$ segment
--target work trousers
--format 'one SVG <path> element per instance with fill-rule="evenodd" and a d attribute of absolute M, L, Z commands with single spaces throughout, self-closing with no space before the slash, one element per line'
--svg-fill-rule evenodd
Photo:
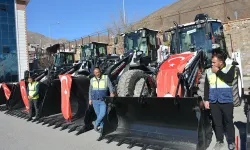
<path fill-rule="evenodd" d="M 93 105 L 97 118 L 95 122 L 95 126 L 97 127 L 100 126 L 100 128 L 103 128 L 103 119 L 106 114 L 106 105 L 104 101 L 98 100 L 94 100 L 92 101 Z"/>
<path fill-rule="evenodd" d="M 218 103 L 210 103 L 210 107 L 213 120 L 215 128 L 215 133 L 217 141 L 223 142 L 224 136 L 224 129 L 226 130 L 227 140 L 228 143 L 230 144 L 235 142 L 235 130 L 233 120 L 233 113 L 234 107 L 233 103 L 225 103 L 225 104 L 216 102 Z"/>
<path fill-rule="evenodd" d="M 38 118 L 39 109 L 38 108 L 38 100 L 37 99 L 35 100 L 33 99 L 29 99 L 29 118 L 32 118 L 33 113 L 33 109 L 35 109 L 35 117 Z"/>

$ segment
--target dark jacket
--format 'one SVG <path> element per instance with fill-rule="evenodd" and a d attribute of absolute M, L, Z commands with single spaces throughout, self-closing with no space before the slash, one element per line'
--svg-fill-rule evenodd
<path fill-rule="evenodd" d="M 230 92 L 226 91 L 227 92 L 223 91 L 224 89 L 217 88 L 212 90 L 211 89 L 209 83 L 208 77 L 206 73 L 206 75 L 204 89 L 204 100 L 206 101 L 210 101 L 212 103 L 218 102 L 223 103 L 233 102 L 233 96 L 232 89 Z M 229 85 L 232 84 L 235 77 L 235 66 L 232 66 L 228 72 L 226 73 L 225 73 L 220 70 L 216 73 L 217 78 L 219 78 L 225 83 Z"/>

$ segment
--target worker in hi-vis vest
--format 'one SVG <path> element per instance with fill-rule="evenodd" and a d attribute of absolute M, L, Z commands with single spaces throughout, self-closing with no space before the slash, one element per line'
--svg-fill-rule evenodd
<path fill-rule="evenodd" d="M 28 80 L 27 92 L 29 101 L 29 116 L 28 121 L 31 121 L 32 120 L 33 110 L 34 108 L 35 110 L 35 120 L 38 120 L 38 114 L 39 110 L 38 107 L 39 91 L 39 83 L 35 81 L 34 80 L 32 77 L 29 77 Z"/>
<path fill-rule="evenodd" d="M 228 135 L 227 136 L 228 150 L 235 150 L 235 130 L 233 120 L 233 112 L 234 108 L 233 97 L 233 90 L 232 86 L 235 75 L 235 66 L 225 63 L 225 55 L 221 52 L 213 55 L 212 60 L 212 67 L 206 70 L 206 76 L 204 90 L 204 100 L 205 108 L 211 110 L 211 114 L 212 116 L 215 129 L 215 133 L 217 142 L 214 147 L 214 150 L 219 150 L 224 149 L 224 134 Z"/>
<path fill-rule="evenodd" d="M 94 77 L 90 80 L 89 95 L 89 104 L 92 105 L 93 103 L 93 107 L 97 116 L 97 118 L 95 122 L 94 129 L 99 132 L 102 133 L 103 129 L 103 119 L 106 114 L 106 103 L 104 102 L 104 98 L 110 94 L 110 96 L 114 96 L 114 92 L 115 92 L 112 84 L 110 80 L 107 75 L 102 75 L 100 69 L 101 68 L 96 67 L 94 70 Z"/>

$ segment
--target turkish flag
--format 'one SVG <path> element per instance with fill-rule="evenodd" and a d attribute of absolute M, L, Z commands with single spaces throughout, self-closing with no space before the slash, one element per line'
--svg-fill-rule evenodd
<path fill-rule="evenodd" d="M 10 97 L 11 93 L 10 89 L 8 87 L 4 82 L 2 85 L 5 95 L 5 96 L 7 100 L 8 101 Z"/>
<path fill-rule="evenodd" d="M 60 80 L 61 84 L 61 105 L 62 113 L 63 115 L 66 120 L 70 120 L 72 119 L 72 115 L 70 101 L 70 95 L 72 80 L 71 74 L 67 74 L 65 75 L 59 75 Z"/>
<path fill-rule="evenodd" d="M 20 81 L 20 88 L 22 99 L 25 105 L 27 113 L 28 111 L 29 113 L 29 104 L 26 88 L 25 81 L 23 80 L 24 81 Z"/>

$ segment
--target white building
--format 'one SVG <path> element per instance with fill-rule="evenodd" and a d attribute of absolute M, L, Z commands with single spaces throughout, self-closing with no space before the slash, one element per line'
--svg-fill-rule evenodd
<path fill-rule="evenodd" d="M 0 82 L 16 82 L 24 78 L 24 71 L 29 69 L 28 49 L 27 42 L 26 8 L 30 0 L 0 0 L 0 57 Z"/>

